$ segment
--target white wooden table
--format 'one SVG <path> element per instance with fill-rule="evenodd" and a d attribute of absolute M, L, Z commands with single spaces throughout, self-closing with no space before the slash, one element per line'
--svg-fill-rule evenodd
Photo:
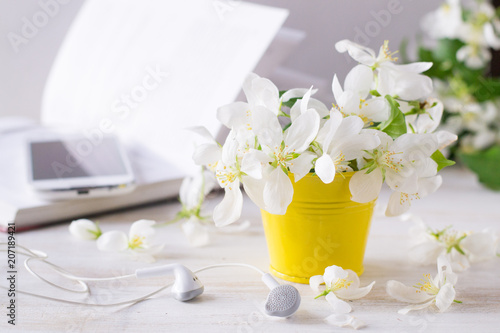
<path fill-rule="evenodd" d="M 295 315 L 287 319 L 266 317 L 260 310 L 269 291 L 256 272 L 243 268 L 227 268 L 198 273 L 205 286 L 205 294 L 193 301 L 184 303 L 174 300 L 167 290 L 152 299 L 130 306 L 110 308 L 101 308 L 62 304 L 17 293 L 17 315 L 15 328 L 7 324 L 6 310 L 7 302 L 6 291 L 2 289 L 0 331 L 47 332 L 277 332 L 328 332 L 342 329 L 329 325 L 322 320 L 331 313 L 330 306 L 322 299 L 314 300 L 315 293 L 306 285 L 295 284 L 302 296 L 301 306 Z M 426 310 L 400 315 L 396 311 L 406 305 L 391 298 L 384 292 L 387 280 L 394 279 L 410 285 L 418 282 L 424 272 L 435 275 L 435 266 L 422 267 L 411 265 L 407 260 L 409 222 L 403 222 L 395 218 L 376 217 L 373 221 L 365 258 L 365 272 L 360 279 L 362 285 L 377 281 L 372 291 L 366 298 L 352 302 L 353 315 L 367 323 L 366 332 L 500 332 L 500 258 L 473 265 L 471 269 L 460 274 L 456 287 L 457 297 L 463 304 L 454 304 L 444 313 Z M 500 194 L 485 189 L 476 183 L 473 175 L 461 169 L 452 169 L 444 173 L 444 184 L 438 192 L 415 204 L 412 211 L 432 226 L 441 228 L 453 224 L 455 228 L 478 231 L 488 227 L 500 232 Z M 252 264 L 266 270 L 269 263 L 263 230 L 258 209 L 246 198 L 243 217 L 251 221 L 251 227 L 242 233 L 230 234 L 212 231 L 210 245 L 200 248 L 190 248 L 178 224 L 160 230 L 166 245 L 155 264 L 179 262 L 194 270 L 203 266 L 217 263 L 240 262 Z M 127 259 L 121 256 L 99 252 L 93 242 L 80 241 L 69 235 L 67 224 L 59 224 L 41 229 L 17 234 L 17 243 L 49 253 L 50 260 L 73 273 L 85 276 L 103 277 L 133 273 L 136 268 L 153 265 Z M 92 283 L 92 294 L 89 300 L 51 288 L 37 281 L 23 269 L 19 268 L 17 289 L 62 298 L 92 302 L 109 303 L 134 298 L 173 280 L 169 277 L 138 281 L 131 279 L 118 282 Z M 179 208 L 178 202 L 170 202 L 96 217 L 103 230 L 123 230 L 127 232 L 131 222 L 143 218 L 165 221 L 171 218 Z M 6 256 L 2 252 L 2 272 L 6 271 Z M 52 274 L 45 266 L 37 265 L 38 270 Z M 214 206 L 221 198 L 214 197 L 209 204 Z M 55 282 L 70 286 L 67 282 L 56 278 Z M 0 241 L 6 241 L 6 235 L 1 234 Z M 5 276 L 0 279 L 5 286 Z M 388 196 L 383 193 L 382 200 Z"/>

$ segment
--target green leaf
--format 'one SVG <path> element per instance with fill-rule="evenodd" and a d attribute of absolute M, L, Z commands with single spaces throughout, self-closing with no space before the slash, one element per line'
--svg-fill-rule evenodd
<path fill-rule="evenodd" d="M 391 109 L 391 113 L 389 119 L 383 122 L 379 126 L 380 130 L 386 133 L 394 139 L 395 139 L 402 135 L 407 133 L 407 127 L 405 117 L 403 113 L 399 108 L 399 104 L 392 96 L 386 95 L 385 98 L 389 102 Z"/>
<path fill-rule="evenodd" d="M 500 162 L 500 146 L 497 145 L 482 151 L 470 153 L 466 153 L 460 150 L 457 152 L 460 159 L 467 167 L 478 175 L 479 181 L 487 187 L 494 190 L 500 190 L 500 174 L 499 170 Z"/>
<path fill-rule="evenodd" d="M 436 150 L 431 156 L 432 159 L 437 163 L 438 167 L 437 171 L 439 172 L 441 170 L 446 167 L 451 166 L 455 164 L 455 162 L 451 160 L 449 160 L 438 150 Z"/>
<path fill-rule="evenodd" d="M 494 99 L 500 96 L 500 80 L 497 78 L 485 78 L 482 76 L 477 76 L 474 82 L 469 79 L 470 85 L 470 93 L 475 97 L 478 102 L 486 101 Z"/>

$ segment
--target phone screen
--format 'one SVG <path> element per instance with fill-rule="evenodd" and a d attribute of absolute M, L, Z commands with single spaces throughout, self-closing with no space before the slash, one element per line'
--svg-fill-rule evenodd
<path fill-rule="evenodd" d="M 111 137 L 103 138 L 99 143 L 94 145 L 88 140 L 58 140 L 38 142 L 30 142 L 30 148 L 33 180 L 45 180 L 65 178 L 79 178 L 104 176 L 125 175 L 128 173 L 120 151 L 117 140 Z"/>

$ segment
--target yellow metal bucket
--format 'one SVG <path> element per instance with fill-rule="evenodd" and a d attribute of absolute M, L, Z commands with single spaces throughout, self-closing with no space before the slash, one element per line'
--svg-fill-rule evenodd
<path fill-rule="evenodd" d="M 296 183 L 290 174 L 294 190 L 293 199 L 285 215 L 274 215 L 262 210 L 263 223 L 270 257 L 270 271 L 276 276 L 285 280 L 301 283 L 308 283 L 311 276 L 323 274 L 326 267 L 334 265 L 353 270 L 360 276 L 363 272 L 363 259 L 375 202 L 363 203 L 357 203 L 350 200 L 349 180 L 355 172 L 336 174 L 334 181 L 329 184 L 325 184 L 316 176 L 309 174 Z"/>

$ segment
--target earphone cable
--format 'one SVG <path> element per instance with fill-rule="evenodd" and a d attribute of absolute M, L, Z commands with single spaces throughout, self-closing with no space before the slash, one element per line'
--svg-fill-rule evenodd
<path fill-rule="evenodd" d="M 21 245 L 17 244 L 16 247 L 23 250 L 16 253 L 29 257 L 24 260 L 24 265 L 28 272 L 36 278 L 45 283 L 55 288 L 69 292 L 76 293 L 85 293 L 89 294 L 90 289 L 85 281 L 110 281 L 135 277 L 135 274 L 122 275 L 114 277 L 98 278 L 82 277 L 73 275 L 61 267 L 48 261 L 48 255 L 42 251 L 32 250 Z M 152 292 L 140 297 L 130 300 L 114 303 L 103 304 L 97 303 L 91 303 L 67 300 L 52 297 L 19 290 L 17 292 L 31 296 L 48 300 L 69 304 L 90 306 L 109 307 L 125 305 L 130 304 L 134 304 L 147 299 L 159 293 L 169 287 L 173 285 L 173 281 Z M 55 284 L 42 277 L 32 269 L 29 263 L 32 260 L 37 260 L 47 265 L 61 276 L 78 282 L 83 288 L 82 290 L 69 289 Z M 223 264 L 214 264 L 197 269 L 192 273 L 197 273 L 211 269 L 229 267 L 243 267 L 252 269 L 263 275 L 266 273 L 255 266 L 242 263 L 225 263 Z M 6 243 L 0 243 L 0 246 L 9 245 Z M 0 248 L 0 252 L 6 252 L 8 251 Z M 1 289 L 9 289 L 5 287 L 0 286 Z"/>

